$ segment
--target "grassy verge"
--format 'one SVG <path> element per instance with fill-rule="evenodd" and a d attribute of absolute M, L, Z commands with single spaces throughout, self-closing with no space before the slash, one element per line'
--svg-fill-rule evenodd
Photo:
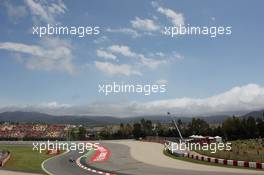
<path fill-rule="evenodd" d="M 42 169 L 41 168 L 41 163 L 46 159 L 52 156 L 44 153 L 39 154 L 41 153 L 32 150 L 32 146 L 18 145 L 0 145 L 0 150 L 8 150 L 11 152 L 11 156 L 10 160 L 6 163 L 3 169 L 17 171 L 29 172 L 34 173 L 44 173 Z"/>
<path fill-rule="evenodd" d="M 211 153 L 211 151 L 210 150 L 204 151 L 203 150 L 197 151 L 198 153 L 212 157 L 220 158 L 225 159 L 250 161 L 255 162 L 264 162 L 264 140 L 262 139 L 251 139 L 247 140 L 241 140 L 231 141 L 232 145 L 232 150 L 228 151 L 224 150 L 220 151 L 221 150 L 217 150 L 216 153 Z"/>
<path fill-rule="evenodd" d="M 214 163 L 209 162 L 205 161 L 198 160 L 186 157 L 179 157 L 172 154 L 167 151 L 163 150 L 164 155 L 165 155 L 174 159 L 183 160 L 181 161 L 186 161 L 194 163 L 202 164 L 205 165 L 216 166 L 220 167 L 233 168 L 245 169 L 254 170 L 262 171 L 264 170 L 256 169 L 255 169 L 243 167 L 236 166 L 226 165 Z"/>

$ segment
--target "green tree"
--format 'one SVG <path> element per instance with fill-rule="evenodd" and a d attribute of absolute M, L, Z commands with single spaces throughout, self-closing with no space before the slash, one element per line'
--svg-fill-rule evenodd
<path fill-rule="evenodd" d="M 155 131 L 156 135 L 161 136 L 165 136 L 165 129 L 164 125 L 163 127 L 161 123 L 157 123 Z"/>
<path fill-rule="evenodd" d="M 113 133 L 112 128 L 111 126 L 105 126 L 101 131 L 99 134 L 100 139 L 108 139 L 112 138 Z"/>
<path fill-rule="evenodd" d="M 221 126 L 219 126 L 215 128 L 212 130 L 212 135 L 215 136 L 223 136 L 223 130 Z"/>
<path fill-rule="evenodd" d="M 133 136 L 137 139 L 143 136 L 143 134 L 142 130 L 141 125 L 140 123 L 135 123 L 133 126 Z"/>
<path fill-rule="evenodd" d="M 140 122 L 142 127 L 143 136 L 152 136 L 153 134 L 153 130 L 151 129 L 153 129 L 152 125 L 152 121 L 150 120 L 145 120 L 143 117 L 143 120 L 142 118 Z"/>
<path fill-rule="evenodd" d="M 72 128 L 69 132 L 69 139 L 72 140 L 78 140 L 78 128 Z"/>
<path fill-rule="evenodd" d="M 257 124 L 256 125 L 257 129 L 258 137 L 260 137 L 264 138 L 264 120 L 263 120 L 260 118 L 259 117 L 256 121 Z"/>
<path fill-rule="evenodd" d="M 78 139 L 81 140 L 85 140 L 86 138 L 86 129 L 83 127 L 79 127 L 78 135 Z"/>
<path fill-rule="evenodd" d="M 131 137 L 133 129 L 131 125 L 128 123 L 127 123 L 125 127 L 125 134 L 129 139 Z"/>
<path fill-rule="evenodd" d="M 189 123 L 188 128 L 189 128 L 189 132 L 188 132 L 189 134 L 202 135 L 208 135 L 210 134 L 209 129 L 210 131 L 209 124 L 207 122 L 199 118 L 192 118 L 192 121 Z"/>
<path fill-rule="evenodd" d="M 243 129 L 243 125 L 241 121 L 238 117 L 233 116 L 232 118 L 228 118 L 224 121 L 222 126 L 223 130 L 223 132 L 226 138 L 230 140 L 235 140 L 239 138 L 243 137 L 244 133 Z"/>
<path fill-rule="evenodd" d="M 255 118 L 251 117 L 248 117 L 247 122 L 247 133 L 249 133 L 248 138 L 255 138 L 257 134 L 257 131 L 256 122 Z"/>

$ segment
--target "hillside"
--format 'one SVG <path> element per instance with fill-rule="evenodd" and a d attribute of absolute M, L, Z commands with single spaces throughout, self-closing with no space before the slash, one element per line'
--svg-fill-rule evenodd
<path fill-rule="evenodd" d="M 70 115 L 58 116 L 35 112 L 28 112 L 16 111 L 14 112 L 6 112 L 0 113 L 0 122 L 8 122 L 31 123 L 36 123 L 59 124 L 72 124 L 95 125 L 115 124 L 126 123 L 130 123 L 137 122 L 144 118 L 147 120 L 152 120 L 153 122 L 157 122 L 166 123 L 171 121 L 171 118 L 170 118 L 165 115 L 164 116 L 158 115 L 141 116 L 124 118 L 120 118 L 108 116 L 76 116 Z M 210 123 L 214 124 L 215 123 L 220 123 L 228 117 L 230 117 L 227 115 L 215 115 L 217 116 L 213 116 L 199 117 Z M 175 117 L 176 120 L 180 119 L 184 122 L 190 122 L 192 118 L 190 117 Z"/>
<path fill-rule="evenodd" d="M 264 120 L 264 110 L 260 110 L 258 111 L 253 111 L 248 113 L 243 116 L 244 117 L 249 117 L 250 116 L 256 118 L 263 118 Z"/>
<path fill-rule="evenodd" d="M 41 113 L 35 112 L 28 112 L 16 111 L 14 112 L 6 112 L 0 113 L 0 121 L 3 122 L 9 122 L 30 123 L 37 123 L 58 124 L 83 124 L 88 125 L 109 124 L 113 124 L 118 123 L 119 119 L 113 117 L 109 117 L 99 116 L 101 117 L 93 116 L 69 116 L 71 115 L 65 116 L 58 116 Z"/>

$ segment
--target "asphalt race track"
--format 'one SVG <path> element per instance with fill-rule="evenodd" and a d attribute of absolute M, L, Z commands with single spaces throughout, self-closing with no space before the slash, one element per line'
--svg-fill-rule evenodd
<path fill-rule="evenodd" d="M 84 170 L 78 167 L 75 162 L 70 162 L 69 160 L 70 158 L 74 158 L 75 160 L 81 155 L 76 152 L 75 152 L 72 151 L 65 154 L 57 156 L 46 161 L 43 165 L 46 170 L 50 173 L 56 175 L 77 175 L 88 174 L 87 171 Z"/>
<path fill-rule="evenodd" d="M 162 147 L 162 145 L 158 145 L 154 143 L 148 143 L 133 141 L 104 141 L 99 143 L 106 147 L 111 151 L 111 155 L 108 161 L 88 164 L 97 169 L 104 170 L 107 172 L 113 172 L 117 174 L 150 175 L 178 175 L 219 175 L 250 174 L 264 174 L 264 171 L 260 171 L 241 169 L 230 168 L 210 166 L 203 165 L 186 162 L 173 159 L 162 155 L 162 150 L 157 150 L 157 148 Z M 70 157 L 76 159 L 81 156 L 79 153 L 71 151 L 71 152 L 53 158 L 48 160 L 43 164 L 44 168 L 52 174 L 57 175 L 73 175 L 94 174 L 77 166 L 77 164 L 69 161 Z M 159 158 L 155 158 L 155 156 L 159 156 Z M 160 151 L 158 155 L 157 151 Z"/>

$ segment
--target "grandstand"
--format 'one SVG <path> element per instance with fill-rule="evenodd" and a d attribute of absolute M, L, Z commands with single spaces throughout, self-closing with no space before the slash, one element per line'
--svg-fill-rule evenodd
<path fill-rule="evenodd" d="M 69 127 L 68 125 L 57 125 L 37 124 L 10 124 L 6 123 L 0 125 L 0 139 L 6 139 L 19 140 L 28 139 L 26 140 L 33 139 L 52 139 L 65 140 L 67 136 L 67 134 Z"/>

